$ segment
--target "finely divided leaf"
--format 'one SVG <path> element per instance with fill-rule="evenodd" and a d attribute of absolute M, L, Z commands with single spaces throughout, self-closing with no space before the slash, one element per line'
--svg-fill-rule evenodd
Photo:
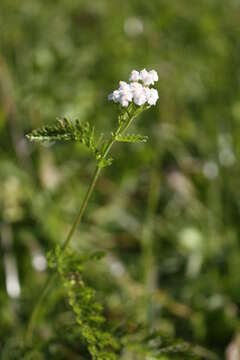
<path fill-rule="evenodd" d="M 91 127 L 88 122 L 80 122 L 79 120 L 73 121 L 69 119 L 66 118 L 62 119 L 57 119 L 56 125 L 47 125 L 41 128 L 36 129 L 26 136 L 31 141 L 45 142 L 48 141 L 76 141 L 81 143 L 87 147 L 87 148 L 93 152 L 97 159 L 102 156 L 97 148 L 95 136 L 94 131 L 94 127 Z"/>
<path fill-rule="evenodd" d="M 69 303 L 75 316 L 76 321 L 78 325 L 78 332 L 81 339 L 87 347 L 92 359 L 97 360 L 117 360 L 117 353 L 120 346 L 119 342 L 111 333 L 106 331 L 105 319 L 103 315 L 103 306 L 98 302 L 95 290 L 87 285 L 84 280 L 84 268 L 87 272 L 88 262 L 91 261 L 97 261 L 103 256 L 103 252 L 95 252 L 91 254 L 80 254 L 70 248 L 68 248 L 63 252 L 60 246 L 57 246 L 54 253 L 52 252 L 49 258 L 50 260 L 50 265 L 57 271 L 64 286 L 67 292 Z"/>
<path fill-rule="evenodd" d="M 58 140 L 65 141 L 75 141 L 86 142 L 86 137 L 93 137 L 93 129 L 90 129 L 90 125 L 87 123 L 83 123 L 78 120 L 74 122 L 66 118 L 62 119 L 57 119 L 57 123 L 54 125 L 47 125 L 41 128 L 36 129 L 26 136 L 31 141 L 54 141 Z"/>

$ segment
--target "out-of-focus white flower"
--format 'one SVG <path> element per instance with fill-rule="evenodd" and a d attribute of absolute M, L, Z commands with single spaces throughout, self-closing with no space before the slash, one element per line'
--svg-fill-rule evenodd
<path fill-rule="evenodd" d="M 149 106 L 155 105 L 159 97 L 157 90 L 153 88 L 149 88 L 149 86 L 154 84 L 158 79 L 158 75 L 156 71 L 152 70 L 148 72 L 145 68 L 139 72 L 135 70 L 132 71 L 129 78 L 130 84 L 123 81 L 119 81 L 119 88 L 109 95 L 108 98 L 111 101 L 117 102 L 122 105 L 120 106 L 127 107 L 132 100 L 136 105 L 141 106 L 147 103 Z"/>
<path fill-rule="evenodd" d="M 134 17 L 128 17 L 124 23 L 124 30 L 127 35 L 133 37 L 135 37 L 139 35 L 143 32 L 144 28 L 143 23 L 140 18 Z"/>
<path fill-rule="evenodd" d="M 213 180 L 218 176 L 219 172 L 218 166 L 215 162 L 211 161 L 208 161 L 204 163 L 203 168 L 203 173 L 209 180 Z"/>

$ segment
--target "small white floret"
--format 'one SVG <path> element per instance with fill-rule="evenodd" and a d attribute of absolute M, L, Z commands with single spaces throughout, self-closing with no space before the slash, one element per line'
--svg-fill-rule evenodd
<path fill-rule="evenodd" d="M 152 105 L 156 105 L 156 103 L 159 97 L 158 92 L 156 89 L 152 88 L 147 90 L 150 90 L 148 91 L 147 91 L 146 96 L 148 104 L 152 106 Z"/>
<path fill-rule="evenodd" d="M 146 97 L 145 91 L 143 85 L 141 83 L 133 82 L 132 84 L 131 82 L 131 87 L 133 96 L 133 100 L 136 105 L 140 106 L 146 103 L 147 100 Z"/>
<path fill-rule="evenodd" d="M 112 94 L 111 92 L 108 96 L 108 100 L 110 101 L 114 101 L 115 103 L 119 101 L 120 96 L 120 92 L 117 90 L 115 90 L 115 92 L 114 90 Z"/>
<path fill-rule="evenodd" d="M 120 80 L 119 93 L 119 98 L 118 100 L 120 104 L 124 107 L 127 107 L 129 103 L 130 102 L 131 102 L 133 97 L 130 85 L 128 83 L 121 81 Z"/>
<path fill-rule="evenodd" d="M 158 76 L 156 71 L 154 70 L 149 71 L 149 72 L 145 69 L 144 69 L 140 71 L 140 79 L 143 83 L 146 86 L 153 85 L 155 81 L 159 80 L 158 79 Z"/>
<path fill-rule="evenodd" d="M 119 84 L 119 90 L 124 90 L 129 88 L 129 84 L 128 83 L 124 81 L 120 81 Z"/>
<path fill-rule="evenodd" d="M 136 95 L 134 98 L 134 103 L 139 106 L 141 106 L 145 104 L 147 100 L 145 95 L 143 92 L 142 94 Z"/>
<path fill-rule="evenodd" d="M 128 100 L 124 99 L 126 98 L 121 98 L 119 102 L 120 102 L 120 104 L 124 107 L 128 107 L 129 103 Z"/>
<path fill-rule="evenodd" d="M 130 81 L 131 81 L 135 82 L 140 80 L 140 75 L 138 71 L 134 70 L 133 70 L 130 75 L 129 80 Z"/>
<path fill-rule="evenodd" d="M 150 70 L 149 73 L 151 75 L 154 82 L 157 82 L 159 78 L 158 79 L 158 75 L 156 71 L 154 70 Z"/>
<path fill-rule="evenodd" d="M 140 79 L 146 87 L 147 86 L 154 84 L 154 82 L 151 75 L 146 69 L 144 69 L 140 71 Z"/>

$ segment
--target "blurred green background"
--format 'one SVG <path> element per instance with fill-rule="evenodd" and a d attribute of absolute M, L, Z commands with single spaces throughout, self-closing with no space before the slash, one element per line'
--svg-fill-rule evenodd
<path fill-rule="evenodd" d="M 25 329 L 33 305 L 47 276 L 46 252 L 55 245 L 62 242 L 80 205 L 94 168 L 94 161 L 80 144 L 29 144 L 23 136 L 32 129 L 55 121 L 56 116 L 68 116 L 93 122 L 98 133 L 113 130 L 117 120 L 117 107 L 107 102 L 107 95 L 116 88 L 119 80 L 127 80 L 131 69 L 157 69 L 159 76 L 158 88 L 160 99 L 157 106 L 143 115 L 134 126 L 143 134 L 149 136 L 148 144 L 118 145 L 113 149 L 114 164 L 104 171 L 89 205 L 83 223 L 74 237 L 73 247 L 82 250 L 97 249 L 106 251 L 108 256 L 88 272 L 89 281 L 108 310 L 106 319 L 117 324 L 131 318 L 160 330 L 167 336 L 178 337 L 211 350 L 222 359 L 235 360 L 240 358 L 238 350 L 240 325 L 239 313 L 240 299 L 240 168 L 238 159 L 240 155 L 240 4 L 238 0 L 150 0 L 115 1 L 111 0 L 1 0 L 0 5 L 0 296 L 0 353 L 3 359 L 15 359 L 14 349 Z M 61 288 L 54 291 L 60 299 L 56 304 L 50 297 L 46 304 L 47 313 L 40 326 L 40 339 L 49 337 L 64 320 L 64 315 L 69 309 L 61 298 Z M 81 359 L 58 339 L 45 348 L 46 359 Z M 124 352 L 121 359 L 145 359 Z M 43 359 L 37 355 L 32 359 Z"/>

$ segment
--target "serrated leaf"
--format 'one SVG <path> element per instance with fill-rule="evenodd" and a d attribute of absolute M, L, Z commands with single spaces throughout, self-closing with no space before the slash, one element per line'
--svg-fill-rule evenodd
<path fill-rule="evenodd" d="M 138 134 L 129 134 L 125 135 L 118 135 L 116 136 L 116 140 L 119 142 L 128 142 L 132 143 L 141 142 L 145 142 L 149 139 L 147 138 L 149 137 Z"/>

